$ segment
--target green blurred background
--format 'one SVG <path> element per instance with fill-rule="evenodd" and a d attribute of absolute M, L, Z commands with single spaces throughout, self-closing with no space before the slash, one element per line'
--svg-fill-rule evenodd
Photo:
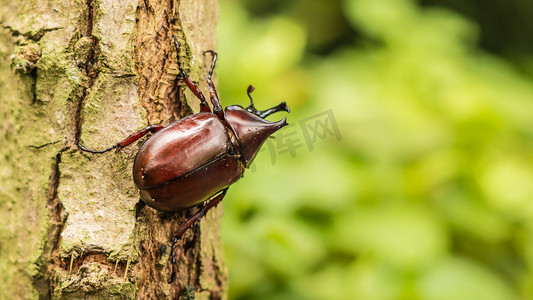
<path fill-rule="evenodd" d="M 254 101 L 260 110 L 286 100 L 293 111 L 287 117 L 291 124 L 268 142 L 245 177 L 231 188 L 225 201 L 222 232 L 229 271 L 230 299 L 533 299 L 533 2 L 529 0 L 461 0 L 220 0 L 218 87 L 223 103 L 247 105 L 246 86 L 255 84 Z M 281 119 L 281 113 L 269 118 Z"/>

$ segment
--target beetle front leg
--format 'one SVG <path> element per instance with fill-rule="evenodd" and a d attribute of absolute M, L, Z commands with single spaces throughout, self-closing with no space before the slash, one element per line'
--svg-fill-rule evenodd
<path fill-rule="evenodd" d="M 82 145 L 80 140 L 77 145 L 80 150 L 91 153 L 104 153 L 117 148 L 123 148 L 129 145 L 138 140 L 144 136 L 149 133 L 154 133 L 165 127 L 160 125 L 150 125 L 137 132 L 132 134 L 122 141 L 106 149 L 102 150 L 95 150 L 89 149 Z"/>
<path fill-rule="evenodd" d="M 174 280 L 177 270 L 177 264 L 175 252 L 177 243 L 181 238 L 188 228 L 190 227 L 198 220 L 203 216 L 212 208 L 217 206 L 223 199 L 227 192 L 228 188 L 224 188 L 218 195 L 213 196 L 209 202 L 201 209 L 197 212 L 191 217 L 183 224 L 179 228 L 175 235 L 174 233 L 171 249 L 171 256 L 172 270 L 170 278 L 168 282 L 169 284 Z"/>
<path fill-rule="evenodd" d="M 210 94 L 210 99 L 213 105 L 213 111 L 217 116 L 220 120 L 224 120 L 224 115 L 216 89 L 212 80 L 212 74 L 213 74 L 216 63 L 217 58 L 217 54 L 216 52 L 212 50 L 208 50 L 203 53 L 205 55 L 206 53 L 210 53 L 213 57 L 211 67 L 209 73 L 205 77 L 206 81 L 207 81 Z"/>
<path fill-rule="evenodd" d="M 201 102 L 200 105 L 200 112 L 211 112 L 210 108 L 205 99 L 205 97 L 197 85 L 191 80 L 187 74 L 183 69 L 181 65 L 181 62 L 179 54 L 179 50 L 180 46 L 178 40 L 176 36 L 173 36 L 173 38 L 177 53 L 177 60 L 179 72 L 182 79 L 188 87 L 195 95 Z"/>

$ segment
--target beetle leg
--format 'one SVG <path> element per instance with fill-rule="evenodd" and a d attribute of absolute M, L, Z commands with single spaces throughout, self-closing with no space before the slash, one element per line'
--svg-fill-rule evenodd
<path fill-rule="evenodd" d="M 177 264 L 175 252 L 177 243 L 179 239 L 175 234 L 172 239 L 171 254 L 170 252 L 171 258 L 172 269 L 170 279 L 168 280 L 168 284 L 169 283 L 173 282 L 176 274 Z"/>
<path fill-rule="evenodd" d="M 217 54 L 216 52 L 212 50 L 208 50 L 203 53 L 204 55 L 207 53 L 211 53 L 212 57 L 213 57 L 211 67 L 209 73 L 205 77 L 206 81 L 207 81 L 210 94 L 210 99 L 213 105 L 213 112 L 217 115 L 220 120 L 224 120 L 224 115 L 223 110 L 220 104 L 220 101 L 217 94 L 216 89 L 212 80 L 212 76 L 215 66 L 217 58 Z"/>
<path fill-rule="evenodd" d="M 225 195 L 228 189 L 229 188 L 226 188 L 221 191 L 220 191 L 218 195 L 214 195 L 204 208 L 195 213 L 193 216 L 188 219 L 186 223 L 182 224 L 178 230 L 175 235 L 179 238 L 178 239 L 182 237 L 182 236 L 185 232 L 193 223 L 204 215 L 212 208 L 216 206 L 221 202 Z"/>
<path fill-rule="evenodd" d="M 179 72 L 182 79 L 188 87 L 195 95 L 201 102 L 200 105 L 200 111 L 203 112 L 211 112 L 211 111 L 206 101 L 204 96 L 198 86 L 189 78 L 187 74 L 183 69 L 181 65 L 181 62 L 179 54 L 179 48 L 180 46 L 178 40 L 176 36 L 173 36 L 173 38 L 177 53 L 177 60 Z"/>
<path fill-rule="evenodd" d="M 95 150 L 89 149 L 82 145 L 80 140 L 77 144 L 79 149 L 86 152 L 95 153 L 103 153 L 107 152 L 116 148 L 123 148 L 129 145 L 138 140 L 150 132 L 154 133 L 165 127 L 160 125 L 150 125 L 137 132 L 132 134 L 122 141 L 106 149 L 102 150 Z"/>
<path fill-rule="evenodd" d="M 200 231 L 200 223 L 203 217 L 204 215 L 205 217 L 205 212 L 204 214 L 200 216 L 196 222 L 195 222 L 193 226 L 194 235 L 195 237 L 199 235 Z M 206 206 L 208 201 L 206 200 L 198 205 L 198 209 L 200 210 L 204 210 Z"/>
<path fill-rule="evenodd" d="M 180 239 L 189 227 L 190 227 L 198 220 L 203 216 L 212 208 L 217 206 L 223 199 L 227 192 L 228 188 L 225 188 L 217 194 L 213 195 L 210 199 L 212 199 L 198 211 L 183 224 L 179 227 L 178 231 L 174 235 L 172 239 L 171 254 L 172 271 L 168 283 L 170 283 L 174 280 L 177 269 L 175 251 L 178 240 Z"/>
<path fill-rule="evenodd" d="M 255 108 L 253 100 L 251 94 L 255 89 L 251 84 L 247 89 L 247 94 L 250 100 L 250 104 L 246 109 L 247 111 L 256 115 L 262 118 L 264 118 L 276 112 L 283 111 L 290 112 L 290 110 L 285 101 L 284 101 L 276 106 L 273 107 L 262 111 L 260 111 Z"/>

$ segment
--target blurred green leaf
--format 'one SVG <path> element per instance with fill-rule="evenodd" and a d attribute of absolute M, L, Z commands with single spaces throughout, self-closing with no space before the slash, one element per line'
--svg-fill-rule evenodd
<path fill-rule="evenodd" d="M 485 52 L 476 46 L 478 31 L 477 25 L 447 9 L 423 6 L 412 0 L 337 0 L 333 5 L 344 8 L 345 20 L 332 20 L 332 28 L 346 24 L 354 35 L 323 56 L 309 50 L 306 42 L 319 43 L 308 33 L 319 32 L 305 21 L 320 13 L 323 3 L 308 6 L 304 0 L 283 4 L 279 2 L 268 12 L 258 13 L 257 9 L 269 4 L 255 6 L 255 16 L 237 1 L 222 0 L 221 5 L 219 85 L 224 104 L 247 103 L 245 88 L 252 82 L 257 88 L 253 98 L 258 107 L 269 107 L 285 99 L 292 110 L 287 119 L 291 123 L 266 144 L 246 176 L 230 188 L 225 204 L 223 231 L 229 268 L 231 299 L 526 299 L 533 297 L 533 207 L 529 201 L 533 196 L 533 80 L 515 69 L 509 61 Z M 330 111 L 341 135 L 315 135 L 311 147 L 303 135 L 309 124 L 315 130 L 324 129 L 316 119 Z M 315 20 L 327 20 L 327 16 L 339 17 L 333 7 Z M 288 136 L 296 142 L 293 148 L 283 148 Z M 323 40 L 330 48 L 339 36 Z M 281 114 L 270 117 L 273 121 L 282 118 Z"/>
<path fill-rule="evenodd" d="M 337 218 L 336 229 L 331 236 L 333 245 L 345 252 L 353 252 L 358 255 L 369 256 L 377 260 L 394 265 L 407 270 L 412 269 L 418 269 L 426 266 L 445 253 L 447 249 L 447 235 L 442 224 L 437 217 L 432 215 L 431 211 L 418 208 L 410 208 L 393 205 L 389 207 L 377 207 L 367 208 L 361 207 Z"/>
<path fill-rule="evenodd" d="M 473 299 L 502 300 L 516 299 L 506 284 L 502 279 L 495 276 L 489 271 L 474 264 L 466 260 L 455 258 L 450 258 L 436 264 L 433 267 L 422 279 L 419 286 L 421 299 L 442 300 L 468 300 Z"/>

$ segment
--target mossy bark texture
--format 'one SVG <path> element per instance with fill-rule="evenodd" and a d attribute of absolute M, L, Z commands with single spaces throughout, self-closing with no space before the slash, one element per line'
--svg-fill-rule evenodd
<path fill-rule="evenodd" d="M 226 279 L 218 230 L 221 208 L 210 211 L 194 234 L 190 229 L 177 245 L 177 277 L 173 283 L 168 284 L 171 266 L 169 262 L 171 236 L 186 217 L 186 213 L 167 214 L 153 210 L 141 202 L 131 176 L 134 156 L 142 141 L 127 148 L 99 155 L 82 154 L 75 145 L 80 140 L 89 148 L 101 149 L 111 145 L 149 124 L 166 125 L 198 110 L 198 101 L 177 78 L 176 50 L 171 42 L 174 34 L 181 43 L 180 53 L 186 72 L 205 89 L 202 77 L 210 63 L 210 57 L 202 55 L 203 50 L 216 49 L 217 0 L 28 0 L 24 1 L 0 0 L 0 146 L 0 299 L 192 299 L 219 299 L 225 297 Z"/>

